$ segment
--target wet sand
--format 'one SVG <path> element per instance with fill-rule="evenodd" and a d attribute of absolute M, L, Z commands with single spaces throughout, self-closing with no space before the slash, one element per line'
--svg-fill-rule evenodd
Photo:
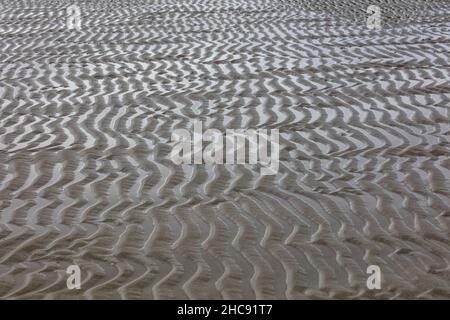
<path fill-rule="evenodd" d="M 263 1 L 95 1 L 2 1 L 0 8 L 0 299 L 269 299 L 450 299 L 450 3 L 446 1 Z M 280 129 L 280 167 L 277 175 L 261 176 L 259 165 L 175 165 L 170 159 L 172 131 L 179 128 L 192 129 L 193 121 L 201 119 L 208 129 Z M 67 29 L 65 8 L 75 2 L 81 7 L 81 31 Z M 382 29 L 370 30 L 366 27 L 367 5 L 380 4 L 382 11 Z M 76 263 L 82 270 L 81 290 L 66 289 L 66 268 Z M 368 265 L 378 265 L 382 273 L 381 290 L 369 290 L 366 286 Z"/>

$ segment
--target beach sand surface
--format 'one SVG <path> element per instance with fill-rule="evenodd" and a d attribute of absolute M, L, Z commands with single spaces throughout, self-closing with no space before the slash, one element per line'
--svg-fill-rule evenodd
<path fill-rule="evenodd" d="M 279 0 L 81 1 L 0 1 L 0 299 L 450 299 L 450 1 L 283 1 Z M 177 129 L 192 129 L 194 121 L 202 121 L 204 129 L 278 129 L 280 133 L 280 166 L 277 174 L 262 176 L 259 165 L 175 165 L 169 156 L 173 146 L 170 135 Z M 371 4 L 381 6 L 382 29 L 368 29 L 366 8 Z M 66 267 L 77 264 L 81 270 L 81 290 L 68 290 Z M 74 4 L 81 9 L 81 30 L 67 28 L 67 7 Z M 371 291 L 366 284 L 370 265 L 380 266 L 382 288 Z"/>

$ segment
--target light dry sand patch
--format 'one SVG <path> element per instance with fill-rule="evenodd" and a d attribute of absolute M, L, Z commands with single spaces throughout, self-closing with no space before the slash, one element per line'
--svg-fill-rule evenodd
<path fill-rule="evenodd" d="M 265 298 L 292 299 L 318 298 L 450 298 L 450 198 L 449 180 L 450 6 L 448 1 L 271 1 L 251 0 L 215 1 L 2 1 L 0 17 L 0 298 L 102 298 L 147 299 L 190 298 L 194 299 Z M 170 159 L 171 133 L 178 128 L 192 129 L 193 120 L 202 120 L 207 129 L 280 129 L 280 171 L 274 176 L 261 176 L 259 165 L 176 166 Z M 370 3 L 382 6 L 382 30 L 367 29 L 365 10 Z M 82 270 L 81 290 L 67 290 L 65 268 L 76 263 Z M 81 7 L 81 31 L 66 29 L 66 7 L 74 3 Z M 381 290 L 369 290 L 366 286 L 368 265 L 378 265 L 383 273 Z"/>

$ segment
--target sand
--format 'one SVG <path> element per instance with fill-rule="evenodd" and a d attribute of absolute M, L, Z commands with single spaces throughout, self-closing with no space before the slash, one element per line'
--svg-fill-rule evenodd
<path fill-rule="evenodd" d="M 450 299 L 450 101 L 450 3 L 446 1 L 284 1 L 278 0 L 171 1 L 0 1 L 0 299 Z M 232 129 L 280 129 L 280 168 L 276 175 L 261 176 L 259 165 L 175 165 L 170 159 L 172 131 L 181 128 L 191 129 L 195 120 L 203 121 L 205 128 Z M 368 29 L 366 8 L 371 3 L 382 7 L 382 29 Z M 67 29 L 66 8 L 73 3 L 81 8 L 81 30 Z M 81 289 L 68 290 L 66 267 L 76 264 L 81 268 Z M 378 265 L 382 275 L 380 289 L 371 290 L 366 286 L 368 266 Z"/>

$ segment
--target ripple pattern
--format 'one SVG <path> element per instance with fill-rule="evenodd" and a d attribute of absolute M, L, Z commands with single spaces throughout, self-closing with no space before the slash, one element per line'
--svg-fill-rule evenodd
<path fill-rule="evenodd" d="M 0 299 L 268 299 L 450 299 L 450 5 L 448 1 L 389 1 L 199 0 L 29 1 L 1 0 L 0 21 Z M 260 165 L 175 165 L 170 159 L 172 131 L 181 128 L 191 129 L 195 120 L 202 120 L 206 129 L 280 129 L 280 171 L 274 176 L 260 176 Z M 365 24 L 365 8 L 371 3 L 382 6 L 383 29 L 370 31 Z M 82 269 L 81 290 L 67 290 L 65 269 L 75 263 Z M 75 3 L 81 8 L 81 31 L 66 28 L 66 7 Z M 382 269 L 382 289 L 366 289 L 367 267 L 374 264 Z"/>

